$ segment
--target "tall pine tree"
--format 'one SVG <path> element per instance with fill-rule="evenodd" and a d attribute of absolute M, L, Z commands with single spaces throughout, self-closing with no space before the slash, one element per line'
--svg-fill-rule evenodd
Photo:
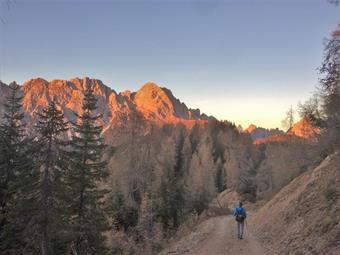
<path fill-rule="evenodd" d="M 184 186 L 181 181 L 176 174 L 172 168 L 167 169 L 162 181 L 160 187 L 157 211 L 158 216 L 161 220 L 164 230 L 177 230 L 180 224 L 180 220 L 184 213 L 185 201 Z"/>
<path fill-rule="evenodd" d="M 33 220 L 34 212 L 36 208 L 36 195 L 38 179 L 38 172 L 33 170 L 34 160 L 31 158 L 33 151 L 32 141 L 25 136 L 25 127 L 23 123 L 24 115 L 22 111 L 22 97 L 20 94 L 20 87 L 14 83 L 9 86 L 10 93 L 6 100 L 4 107 L 4 114 L 2 122 L 0 126 L 0 197 L 0 254 L 21 254 L 26 250 L 29 245 L 28 237 L 30 236 L 28 229 L 30 229 L 29 225 Z"/>
<path fill-rule="evenodd" d="M 65 195 L 65 187 L 64 183 L 65 171 L 65 143 L 63 137 L 68 128 L 62 112 L 58 107 L 54 98 L 38 115 L 38 121 L 36 125 L 36 130 L 38 135 L 37 139 L 40 147 L 39 168 L 41 170 L 40 191 L 40 204 L 39 213 L 40 219 L 38 223 L 40 236 L 39 235 L 41 255 L 58 254 L 65 254 L 65 242 L 64 237 L 66 230 L 66 226 L 64 216 L 65 214 L 63 210 L 65 207 L 64 199 Z"/>
<path fill-rule="evenodd" d="M 69 154 L 69 171 L 66 179 L 68 190 L 67 203 L 69 207 L 69 213 L 73 234 L 73 238 L 72 247 L 74 254 L 105 254 L 106 250 L 103 233 L 108 227 L 104 210 L 104 197 L 107 190 L 98 188 L 98 183 L 103 182 L 107 176 L 106 161 L 102 160 L 105 147 L 101 133 L 102 127 L 99 123 L 101 115 L 96 113 L 97 104 L 97 100 L 90 85 L 85 88 L 81 114 L 77 114 L 77 122 L 73 124 L 73 132 Z"/>
<path fill-rule="evenodd" d="M 1 150 L 0 167 L 0 210 L 1 214 L 0 225 L 0 230 L 4 223 L 5 219 L 3 215 L 6 214 L 7 207 L 7 203 L 10 198 L 9 183 L 14 180 L 15 176 L 15 163 L 17 159 L 17 153 L 19 148 L 22 143 L 24 134 L 24 128 L 22 122 L 24 116 L 21 110 L 21 103 L 22 97 L 18 96 L 19 90 L 19 86 L 15 85 L 9 87 L 11 91 L 10 95 L 6 98 L 6 102 L 4 106 L 4 114 L 2 123 L 0 126 L 0 141 L 1 145 L 0 150 Z"/>

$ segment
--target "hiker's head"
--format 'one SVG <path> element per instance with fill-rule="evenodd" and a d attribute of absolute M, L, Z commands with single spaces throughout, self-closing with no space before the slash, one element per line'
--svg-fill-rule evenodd
<path fill-rule="evenodd" d="M 242 208 L 243 204 L 240 200 L 239 205 L 240 208 L 241 206 Z"/>

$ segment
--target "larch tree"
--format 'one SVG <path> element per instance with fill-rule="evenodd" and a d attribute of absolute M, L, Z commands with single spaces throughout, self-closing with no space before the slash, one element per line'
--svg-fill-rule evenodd
<path fill-rule="evenodd" d="M 285 117 L 282 121 L 282 127 L 287 130 L 287 133 L 293 126 L 295 121 L 294 114 L 295 112 L 292 106 L 290 106 L 290 107 L 287 111 Z"/>
<path fill-rule="evenodd" d="M 107 190 L 99 188 L 98 184 L 103 182 L 108 175 L 106 166 L 107 164 L 103 157 L 105 146 L 101 135 L 102 127 L 99 123 L 102 115 L 96 113 L 97 105 L 97 100 L 93 92 L 93 89 L 89 84 L 84 91 L 83 95 L 82 112 L 78 114 L 76 123 L 73 123 L 73 133 L 68 154 L 68 173 L 66 179 L 68 194 L 67 199 L 69 219 L 72 227 L 72 249 L 74 254 L 106 254 L 107 250 L 105 246 L 103 232 L 107 230 L 106 214 L 104 208 L 104 198 Z"/>

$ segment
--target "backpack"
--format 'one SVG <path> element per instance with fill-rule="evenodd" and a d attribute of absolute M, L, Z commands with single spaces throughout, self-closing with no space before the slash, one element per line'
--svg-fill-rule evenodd
<path fill-rule="evenodd" d="M 236 215 L 235 220 L 238 222 L 243 222 L 245 220 L 244 209 L 242 208 L 236 208 Z"/>

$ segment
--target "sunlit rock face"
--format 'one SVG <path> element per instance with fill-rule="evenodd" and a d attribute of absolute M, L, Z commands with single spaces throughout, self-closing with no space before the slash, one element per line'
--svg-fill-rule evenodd
<path fill-rule="evenodd" d="M 180 117 L 184 119 L 188 119 L 187 112 L 188 114 L 188 109 L 183 109 L 179 107 L 180 105 L 175 105 L 176 101 L 170 99 L 173 99 L 166 93 L 164 89 L 161 88 L 154 83 L 148 82 L 137 92 L 135 97 L 134 102 L 137 108 L 143 115 L 149 119 L 152 119 L 160 121 L 168 119 L 168 120 L 172 120 L 173 118 Z"/>
<path fill-rule="evenodd" d="M 108 122 L 111 111 L 108 103 L 110 95 L 115 93 L 115 92 L 103 84 L 100 80 L 86 78 L 82 79 L 77 78 L 68 81 L 66 80 L 53 80 L 49 82 L 41 78 L 35 78 L 37 79 L 32 79 L 26 82 L 22 85 L 22 90 L 24 95 L 23 102 L 23 108 L 28 118 L 29 122 L 35 119 L 35 113 L 48 104 L 51 100 L 55 99 L 63 111 L 68 120 L 74 121 L 75 117 L 74 113 L 81 113 L 81 104 L 83 96 L 82 93 L 86 86 L 86 84 L 90 84 L 94 87 L 94 92 L 98 98 L 98 112 L 103 113 L 103 122 Z"/>
<path fill-rule="evenodd" d="M 140 90 L 138 90 L 133 99 L 133 102 L 139 112 L 143 114 L 146 119 L 154 120 L 158 122 L 176 122 L 188 120 L 205 120 L 209 119 L 206 115 L 202 115 L 198 109 L 196 110 L 189 109 L 186 105 L 176 98 L 169 89 L 160 87 L 156 84 L 152 82 L 147 82 L 149 83 L 144 84 Z"/>
<path fill-rule="evenodd" d="M 313 126 L 306 118 L 302 118 L 299 122 L 295 123 L 291 129 L 289 130 L 289 134 L 290 134 L 303 138 L 307 139 L 311 139 L 313 138 L 320 132 L 318 128 L 313 127 Z"/>
<path fill-rule="evenodd" d="M 50 81 L 40 78 L 35 78 L 25 82 L 21 87 L 23 95 L 23 107 L 28 124 L 33 124 L 37 116 L 34 114 L 50 103 L 54 98 L 64 113 L 67 120 L 75 121 L 75 113 L 81 113 L 81 108 L 84 90 L 88 84 L 92 86 L 95 94 L 98 99 L 97 108 L 98 113 L 103 115 L 102 124 L 105 131 L 116 124 L 123 125 L 130 119 L 129 115 L 137 114 L 144 120 L 159 125 L 163 125 L 169 123 L 182 123 L 187 126 L 192 126 L 196 123 L 200 123 L 212 118 L 200 113 L 199 109 L 193 110 L 189 109 L 186 105 L 175 98 L 171 91 L 165 88 L 162 88 L 153 82 L 149 82 L 144 85 L 136 92 L 125 91 L 118 94 L 116 91 L 105 85 L 97 79 L 86 78 L 75 78 L 68 80 L 54 80 Z M 2 111 L 5 98 L 9 91 L 8 85 L 0 82 L 0 111 Z"/>
<path fill-rule="evenodd" d="M 252 124 L 246 129 L 245 130 L 245 131 L 251 134 L 253 131 L 257 129 L 257 126 L 253 124 Z"/>

